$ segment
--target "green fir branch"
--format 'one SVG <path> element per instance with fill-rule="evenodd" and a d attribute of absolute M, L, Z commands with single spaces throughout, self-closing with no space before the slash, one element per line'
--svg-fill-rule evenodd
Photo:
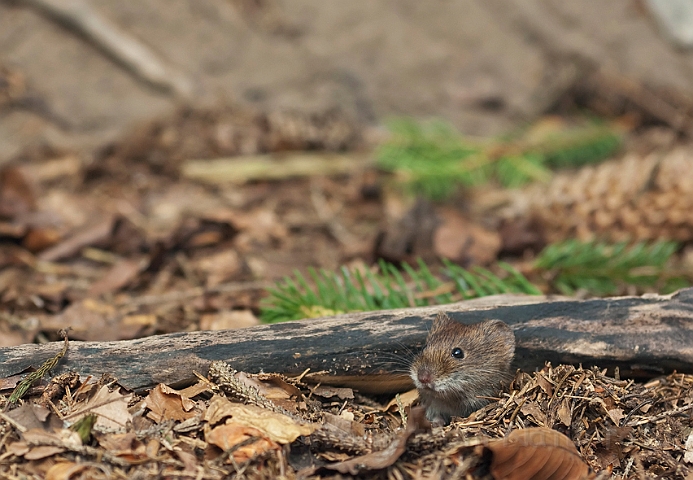
<path fill-rule="evenodd" d="M 672 255 L 680 248 L 676 242 L 661 241 L 650 244 L 642 243 L 630 245 L 626 242 L 611 245 L 597 242 L 581 242 L 574 239 L 561 243 L 547 246 L 535 262 L 535 268 L 544 273 L 548 278 L 553 289 L 567 295 L 572 295 L 579 290 L 583 290 L 593 295 L 613 295 L 625 286 L 646 287 L 660 286 L 662 290 L 668 290 L 672 287 L 682 288 L 688 281 L 680 275 L 667 276 L 667 268 Z"/>
<path fill-rule="evenodd" d="M 348 312 L 403 308 L 452 303 L 460 300 L 495 294 L 512 293 L 541 294 L 542 293 L 510 265 L 501 263 L 501 276 L 481 268 L 466 270 L 446 260 L 438 274 L 434 274 L 424 262 L 419 259 L 417 269 L 403 263 L 401 272 L 394 264 L 383 261 L 378 262 L 378 272 L 353 270 L 343 267 L 337 272 L 309 269 L 312 284 L 298 271 L 291 277 L 286 277 L 273 288 L 268 290 L 269 296 L 263 300 L 261 316 L 263 321 L 271 323 L 280 321 L 334 315 Z"/>
<path fill-rule="evenodd" d="M 261 304 L 261 316 L 264 322 L 271 322 L 336 315 L 341 313 L 447 304 L 462 300 L 503 293 L 541 294 L 540 289 L 508 263 L 498 262 L 493 271 L 479 267 L 465 269 L 447 260 L 443 260 L 441 268 L 434 272 L 420 259 L 415 268 L 405 263 L 399 268 L 393 264 L 381 260 L 376 271 L 350 270 L 343 266 L 338 272 L 309 269 L 308 279 L 299 272 L 278 282 Z M 612 295 L 624 291 L 627 287 L 647 288 L 666 293 L 691 285 L 691 275 L 675 271 L 671 265 L 672 257 L 679 247 L 675 242 L 662 241 L 650 244 L 640 243 L 632 245 L 625 243 L 611 244 L 571 240 L 548 246 L 537 258 L 528 274 L 530 278 L 540 278 L 547 282 L 546 291 L 572 295 L 580 290 L 594 296 Z"/>
<path fill-rule="evenodd" d="M 551 168 L 574 167 L 603 160 L 614 153 L 621 145 L 621 136 L 613 127 L 593 121 L 584 125 L 567 127 L 540 135 L 534 134 L 525 139 L 522 133 L 482 144 L 466 140 L 449 125 L 440 121 L 420 124 L 408 119 L 400 119 L 389 123 L 393 138 L 381 145 L 377 153 L 377 163 L 380 168 L 394 173 L 400 185 L 411 193 L 435 200 L 442 200 L 450 196 L 460 187 L 483 185 L 494 179 L 505 187 L 518 187 L 533 181 L 547 181 L 551 175 Z"/>

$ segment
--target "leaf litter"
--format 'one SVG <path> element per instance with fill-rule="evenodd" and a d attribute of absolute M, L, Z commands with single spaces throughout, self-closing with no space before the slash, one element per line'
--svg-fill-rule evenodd
<path fill-rule="evenodd" d="M 185 178 L 185 166 L 205 158 L 231 157 L 230 162 L 256 161 L 254 155 L 306 149 L 333 152 L 356 149 L 362 132 L 335 112 L 312 115 L 247 112 L 225 107 L 215 111 L 185 111 L 140 128 L 114 144 L 86 155 L 44 147 L 27 152 L 0 171 L 0 296 L 1 306 L 0 341 L 3 346 L 56 339 L 55 330 L 73 325 L 72 337 L 81 340 L 115 340 L 169 332 L 223 328 L 257 322 L 258 302 L 268 282 L 310 265 L 330 269 L 379 254 L 395 261 L 446 255 L 462 261 L 486 262 L 496 257 L 501 244 L 519 235 L 496 233 L 485 223 L 425 204 L 411 205 L 382 187 L 384 178 L 374 170 L 271 181 L 256 180 L 235 185 L 204 185 Z M 517 376 L 509 392 L 480 411 L 445 428 L 430 429 L 413 403 L 414 391 L 396 397 L 371 399 L 349 389 L 314 385 L 276 374 L 247 375 L 221 363 L 197 383 L 179 391 L 164 384 L 140 393 L 126 391 L 112 378 L 81 378 L 78 371 L 62 375 L 27 390 L 25 399 L 10 407 L 7 397 L 21 379 L 1 379 L 0 474 L 10 477 L 47 478 L 276 478 L 356 476 L 364 478 L 490 478 L 510 472 L 517 478 L 583 478 L 588 465 L 596 475 L 623 478 L 684 478 L 691 475 L 693 376 L 676 374 L 644 384 L 608 377 L 602 371 L 560 366 Z M 417 219 L 435 214 L 444 220 L 438 228 Z M 535 462 L 532 472 L 522 461 L 528 456 Z M 431 242 L 414 241 L 425 234 Z"/>
<path fill-rule="evenodd" d="M 579 479 L 594 478 L 686 478 L 693 470 L 690 459 L 693 403 L 693 375 L 673 374 L 643 384 L 606 375 L 604 371 L 563 365 L 529 373 L 518 372 L 509 389 L 495 401 L 466 418 L 456 418 L 447 427 L 432 427 L 419 406 L 400 407 L 412 400 L 395 399 L 384 405 L 344 388 L 329 388 L 304 383 L 303 379 L 274 374 L 245 374 L 222 362 L 211 363 L 209 377 L 199 376 L 197 382 L 180 391 L 162 384 L 140 394 L 126 391 L 112 378 L 75 380 L 63 374 L 64 389 L 46 402 L 44 392 L 53 382 L 37 390 L 14 406 L 2 396 L 0 472 L 7 476 L 18 467 L 38 478 L 174 478 L 334 478 L 335 472 L 348 477 L 394 479 L 435 478 Z"/>

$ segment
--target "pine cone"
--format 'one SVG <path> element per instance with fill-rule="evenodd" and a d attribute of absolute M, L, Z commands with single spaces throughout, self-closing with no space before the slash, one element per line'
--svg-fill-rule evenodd
<path fill-rule="evenodd" d="M 542 229 L 546 240 L 550 243 L 572 238 L 587 240 L 597 239 L 613 241 L 673 240 L 688 241 L 693 238 L 693 147 L 675 149 L 667 153 L 656 152 L 643 157 L 636 154 L 630 154 L 621 159 L 583 168 L 576 172 L 557 174 L 548 185 L 532 185 L 514 200 L 514 215 L 533 219 Z"/>

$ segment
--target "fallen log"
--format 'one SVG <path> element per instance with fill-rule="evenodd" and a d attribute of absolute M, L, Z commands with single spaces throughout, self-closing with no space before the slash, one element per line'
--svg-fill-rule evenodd
<path fill-rule="evenodd" d="M 438 310 L 445 310 L 456 322 L 473 323 L 491 318 L 502 319 L 513 328 L 517 341 L 516 365 L 523 370 L 541 368 L 545 362 L 579 364 L 612 369 L 618 367 L 622 377 L 649 378 L 674 371 L 693 373 L 693 287 L 667 296 L 622 297 L 584 300 L 508 295 L 502 295 L 442 306 L 346 314 L 334 317 L 260 326 L 230 331 L 209 331 L 170 334 L 116 342 L 70 342 L 68 353 L 54 370 L 55 374 L 73 370 L 83 375 L 113 374 L 126 387 L 135 390 L 147 389 L 159 383 L 181 385 L 192 381 L 195 371 L 206 375 L 210 361 L 225 360 L 238 370 L 249 372 L 277 372 L 294 375 L 310 369 L 313 381 L 350 386 L 366 392 L 393 392 L 411 387 L 406 375 L 408 362 L 423 345 L 432 320 Z M 0 349 L 0 378 L 5 378 L 39 365 L 60 350 L 62 342 L 39 345 L 31 344 Z"/>

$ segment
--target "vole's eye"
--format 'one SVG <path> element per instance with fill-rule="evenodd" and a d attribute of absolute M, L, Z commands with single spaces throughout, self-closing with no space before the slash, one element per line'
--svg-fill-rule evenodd
<path fill-rule="evenodd" d="M 454 358 L 460 359 L 464 358 L 465 355 L 463 350 L 457 347 L 455 348 L 453 348 L 451 353 Z"/>

